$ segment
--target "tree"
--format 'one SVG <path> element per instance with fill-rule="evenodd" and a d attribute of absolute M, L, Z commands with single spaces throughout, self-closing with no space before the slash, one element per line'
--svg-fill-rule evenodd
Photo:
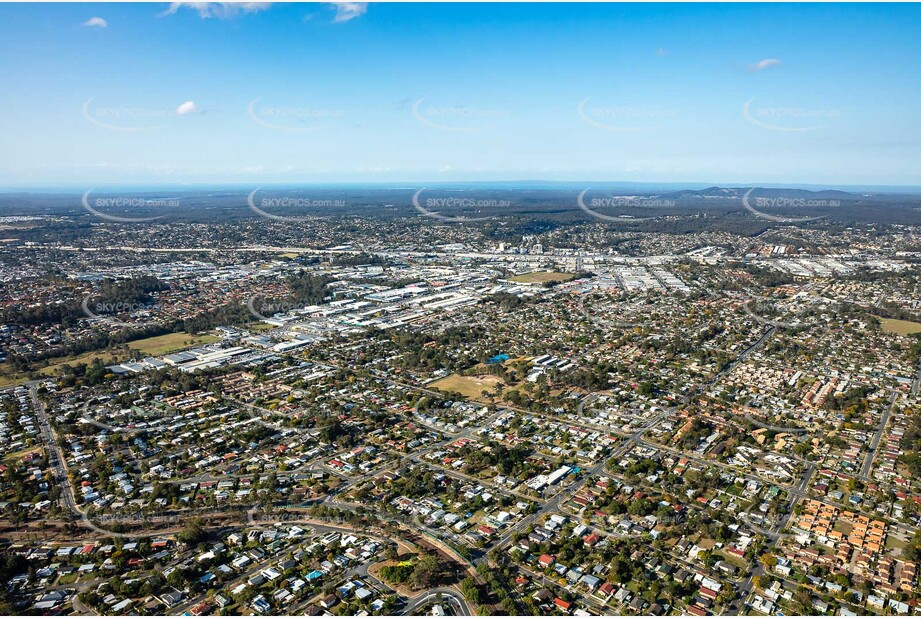
<path fill-rule="evenodd" d="M 206 539 L 207 535 L 202 521 L 199 517 L 189 522 L 178 535 L 177 539 L 190 546 L 197 545 Z"/>
<path fill-rule="evenodd" d="M 921 531 L 917 531 L 907 545 L 902 551 L 902 557 L 907 560 L 914 561 L 921 559 Z"/>
<path fill-rule="evenodd" d="M 482 604 L 482 596 L 481 591 L 475 580 L 471 577 L 467 576 L 461 583 L 461 589 L 465 598 L 472 603 L 478 604 Z"/>
<path fill-rule="evenodd" d="M 410 580 L 413 586 L 420 589 L 424 589 L 437 587 L 443 577 L 443 566 L 437 556 L 431 554 L 421 557 L 414 567 Z"/>

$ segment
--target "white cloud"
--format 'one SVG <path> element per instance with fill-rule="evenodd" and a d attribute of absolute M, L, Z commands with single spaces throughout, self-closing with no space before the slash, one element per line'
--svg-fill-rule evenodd
<path fill-rule="evenodd" d="M 176 14 L 183 8 L 196 11 L 202 19 L 214 17 L 225 19 L 248 13 L 253 13 L 268 9 L 274 2 L 208 2 L 178 1 L 171 2 L 169 8 L 160 14 L 160 16 Z M 348 21 L 363 15 L 367 12 L 369 2 L 327 2 L 335 8 L 336 12 L 333 22 L 339 23 Z M 307 15 L 304 19 L 310 19 L 313 15 Z"/>
<path fill-rule="evenodd" d="M 332 4 L 336 7 L 336 14 L 333 22 L 338 23 L 345 22 L 363 15 L 367 12 L 368 2 L 337 2 Z"/>
<path fill-rule="evenodd" d="M 664 48 L 658 48 L 656 51 L 656 55 L 659 57 L 664 57 L 668 55 L 668 51 Z"/>
<path fill-rule="evenodd" d="M 194 113 L 200 110 L 193 101 L 186 101 L 177 107 L 176 112 L 179 115 L 186 115 Z"/>
<path fill-rule="evenodd" d="M 90 27 L 107 28 L 107 21 L 100 17 L 92 17 L 82 24 L 85 27 Z"/>
<path fill-rule="evenodd" d="M 176 14 L 181 8 L 187 8 L 197 11 L 201 18 L 206 18 L 217 17 L 222 19 L 233 17 L 242 13 L 252 13 L 267 9 L 273 2 L 172 2 L 167 10 L 160 15 Z"/>
<path fill-rule="evenodd" d="M 781 61 L 777 59 L 770 58 L 761 60 L 757 63 L 748 65 L 748 70 L 752 72 L 756 72 L 761 71 L 768 68 L 781 65 Z"/>

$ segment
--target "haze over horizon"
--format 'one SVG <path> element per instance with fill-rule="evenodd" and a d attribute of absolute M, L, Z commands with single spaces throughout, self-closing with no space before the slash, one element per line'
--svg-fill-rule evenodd
<path fill-rule="evenodd" d="M 452 180 L 437 179 L 413 181 L 405 180 L 384 181 L 320 182 L 254 182 L 238 181 L 216 182 L 187 182 L 179 183 L 172 181 L 122 183 L 118 182 L 45 184 L 0 185 L 0 194 L 82 194 L 89 190 L 96 192 L 122 191 L 139 193 L 165 191 L 171 192 L 220 191 L 282 190 L 287 189 L 295 191 L 317 189 L 417 190 L 421 188 L 438 188 L 451 190 L 566 191 L 580 191 L 586 188 L 644 192 L 698 191 L 712 188 L 735 189 L 786 189 L 818 192 L 837 191 L 848 193 L 900 194 L 909 195 L 921 194 L 921 185 L 831 184 L 808 183 L 710 182 L 669 182 L 598 180 Z"/>

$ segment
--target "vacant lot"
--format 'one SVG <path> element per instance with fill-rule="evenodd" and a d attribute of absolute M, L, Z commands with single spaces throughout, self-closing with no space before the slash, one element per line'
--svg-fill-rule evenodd
<path fill-rule="evenodd" d="M 572 279 L 575 275 L 567 273 L 563 273 L 547 271 L 535 271 L 537 272 L 525 273 L 514 277 L 510 280 L 521 283 L 533 283 L 556 282 L 564 282 Z"/>
<path fill-rule="evenodd" d="M 0 388 L 5 388 L 18 385 L 27 381 L 28 381 L 28 377 L 22 374 L 12 371 L 6 363 L 0 364 Z"/>
<path fill-rule="evenodd" d="M 452 375 L 432 383 L 428 386 L 444 391 L 458 392 L 470 399 L 482 401 L 486 401 L 482 396 L 482 391 L 486 390 L 491 391 L 495 385 L 503 381 L 499 378 L 491 375 L 475 376 L 463 376 L 456 374 Z"/>
<path fill-rule="evenodd" d="M 175 333 L 138 340 L 128 343 L 126 349 L 123 345 L 116 349 L 92 351 L 75 356 L 71 356 L 49 359 L 44 367 L 34 367 L 42 376 L 57 376 L 64 365 L 91 364 L 98 359 L 104 364 L 111 364 L 127 360 L 131 356 L 128 349 L 140 351 L 143 356 L 157 356 L 167 354 L 179 350 L 218 341 L 219 337 L 212 335 L 190 335 L 186 333 Z M 28 380 L 26 375 L 14 371 L 5 363 L 0 365 L 0 388 L 17 385 Z"/>
<path fill-rule="evenodd" d="M 252 332 L 258 333 L 267 331 L 272 330 L 279 327 L 275 325 L 262 322 L 254 322 L 247 324 L 246 329 Z"/>
<path fill-rule="evenodd" d="M 119 355 L 117 351 L 95 351 L 81 354 L 77 356 L 71 356 L 54 359 L 46 367 L 40 368 L 38 372 L 46 376 L 53 376 L 57 375 L 65 364 L 73 366 L 79 364 L 92 365 L 97 358 L 104 364 L 116 363 L 126 355 Z"/>
<path fill-rule="evenodd" d="M 219 337 L 212 335 L 191 335 L 184 333 L 172 333 L 170 334 L 142 339 L 128 343 L 129 348 L 140 351 L 143 355 L 154 356 L 166 354 L 190 347 L 211 343 L 218 341 Z"/>
<path fill-rule="evenodd" d="M 893 333 L 901 335 L 908 335 L 921 332 L 921 323 L 903 320 L 880 318 L 881 326 L 883 331 L 889 333 Z"/>

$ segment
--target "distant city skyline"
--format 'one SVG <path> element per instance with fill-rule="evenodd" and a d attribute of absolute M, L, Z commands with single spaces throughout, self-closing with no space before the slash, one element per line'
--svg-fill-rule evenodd
<path fill-rule="evenodd" d="M 0 157 L 0 187 L 160 186 L 217 185 L 439 183 L 521 181 L 611 182 L 615 183 L 921 187 L 921 129 L 916 117 L 921 99 L 921 9 L 917 5 L 801 4 L 606 5 L 602 4 L 271 4 L 174 3 L 170 4 L 0 4 L 0 122 L 4 143 Z"/>

